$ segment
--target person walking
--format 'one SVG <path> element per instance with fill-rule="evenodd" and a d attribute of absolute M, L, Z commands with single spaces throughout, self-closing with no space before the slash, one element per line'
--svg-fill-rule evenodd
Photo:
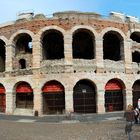
<path fill-rule="evenodd" d="M 132 133 L 132 127 L 135 120 L 135 114 L 133 108 L 133 106 L 129 104 L 124 114 L 124 116 L 126 119 L 125 133 L 128 135 L 128 140 L 132 140 L 132 136 L 131 131 Z"/>

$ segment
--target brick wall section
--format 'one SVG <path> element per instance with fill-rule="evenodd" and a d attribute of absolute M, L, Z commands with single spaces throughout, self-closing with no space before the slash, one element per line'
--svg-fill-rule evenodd
<path fill-rule="evenodd" d="M 57 20 L 55 19 L 49 20 L 45 19 L 47 20 L 36 20 L 28 21 L 24 21 L 20 23 L 18 23 L 18 22 L 13 25 L 8 26 L 0 28 L 0 35 L 2 35 L 6 37 L 7 39 L 11 38 L 9 37 L 18 30 L 23 29 L 29 30 L 36 34 L 38 33 L 38 31 L 44 27 L 48 26 L 55 25 L 64 29 L 64 30 L 68 30 L 72 28 L 73 26 L 80 25 L 88 25 L 94 28 L 95 28 L 95 30 L 99 33 L 104 29 L 108 27 L 112 27 L 117 28 L 123 31 L 125 35 L 126 33 L 127 35 L 128 29 L 128 24 L 124 23 L 118 23 L 109 21 L 93 20 L 88 20 L 87 22 L 83 21 L 82 23 L 82 20 L 78 21 L 72 21 L 72 23 L 69 19 L 68 23 L 66 20 Z"/>
<path fill-rule="evenodd" d="M 73 88 L 79 80 L 84 79 L 92 81 L 96 88 L 97 100 L 97 113 L 104 113 L 105 111 L 104 102 L 105 104 L 104 96 L 105 90 L 105 86 L 108 81 L 112 79 L 117 79 L 123 83 L 124 101 L 124 109 L 128 104 L 132 103 L 132 87 L 136 80 L 140 79 L 140 75 L 134 71 L 132 63 L 131 54 L 131 50 L 132 46 L 130 38 L 128 38 L 130 30 L 129 24 L 126 22 L 122 22 L 114 20 L 101 19 L 91 18 L 68 18 L 54 18 L 48 19 L 33 19 L 29 21 L 21 20 L 22 21 L 17 21 L 13 24 L 6 26 L 0 28 L 0 37 L 4 36 L 6 41 L 6 72 L 1 74 L 5 75 L 2 77 L 0 73 L 1 78 L 0 83 L 5 87 L 6 91 L 6 114 L 13 114 L 16 108 L 15 103 L 15 87 L 18 82 L 25 81 L 30 84 L 34 92 L 34 107 L 32 113 L 36 110 L 38 111 L 40 116 L 42 113 L 42 105 L 43 107 L 42 98 L 42 88 L 45 83 L 49 81 L 54 80 L 58 81 L 64 86 L 65 90 L 65 113 L 73 112 Z M 95 33 L 96 59 L 92 60 L 73 60 L 72 55 L 72 36 L 73 32 L 82 27 L 88 29 L 94 33 Z M 41 44 L 40 35 L 46 30 L 48 26 L 52 27 L 52 28 L 63 32 L 64 38 L 64 48 L 65 58 L 62 60 L 42 61 L 42 48 Z M 117 62 L 113 61 L 103 60 L 103 35 L 108 31 L 112 31 L 112 30 L 120 33 L 124 40 L 124 61 L 119 61 Z M 32 56 L 20 56 L 15 58 L 15 43 L 8 41 L 13 34 L 18 32 L 20 30 L 27 30 L 33 32 L 31 33 L 33 44 L 33 51 Z M 18 67 L 18 59 L 21 58 L 26 57 L 29 61 L 27 68 L 31 67 L 31 71 L 14 71 L 14 67 Z M 131 30 L 135 31 L 136 29 L 131 26 Z M 137 30 L 140 26 L 137 25 Z"/>

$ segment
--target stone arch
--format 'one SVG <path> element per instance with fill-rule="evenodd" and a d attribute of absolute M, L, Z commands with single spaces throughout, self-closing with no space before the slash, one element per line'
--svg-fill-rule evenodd
<path fill-rule="evenodd" d="M 108 80 L 106 84 L 105 85 L 105 96 L 104 94 L 105 100 L 105 110 L 106 112 L 119 111 L 123 110 L 124 106 L 125 96 L 125 86 L 124 82 L 120 79 L 116 78 L 111 78 L 113 79 Z"/>
<path fill-rule="evenodd" d="M 140 103 L 139 104 L 140 96 L 140 79 L 138 79 L 135 81 L 134 82 L 132 86 L 132 100 L 133 106 L 134 108 L 139 107 Z"/>
<path fill-rule="evenodd" d="M 76 25 L 78 26 L 74 26 L 73 29 L 72 27 L 69 33 L 72 35 L 74 34 L 74 32 L 80 29 L 85 29 L 90 31 L 91 33 L 92 31 L 93 36 L 94 34 L 95 41 L 97 37 L 98 39 L 99 34 L 97 33 L 95 29 L 90 26 L 84 25 Z"/>
<path fill-rule="evenodd" d="M 52 25 L 54 26 L 48 26 L 43 28 L 37 33 L 38 37 L 38 40 L 41 41 L 43 36 L 43 33 L 49 30 L 56 30 L 62 33 L 63 36 L 63 38 L 66 32 L 64 29 L 58 26 Z M 37 40 L 37 37 L 36 38 Z"/>
<path fill-rule="evenodd" d="M 6 46 L 8 43 L 8 39 L 4 36 L 0 36 L 0 40 L 1 40 L 6 43 L 5 44 Z"/>
<path fill-rule="evenodd" d="M 79 80 L 75 85 L 73 88 L 73 100 L 74 112 L 81 113 L 96 113 L 96 88 L 95 84 L 90 80 L 88 79 L 81 79 L 83 80 Z"/>
<path fill-rule="evenodd" d="M 57 113 L 61 114 L 65 112 L 65 89 L 63 85 L 59 82 L 55 80 L 51 80 L 47 82 L 46 82 L 42 88 L 43 105 L 43 114 L 59 114 Z"/>
<path fill-rule="evenodd" d="M 15 104 L 16 108 L 23 109 L 33 109 L 33 97 L 34 99 L 33 89 L 30 84 L 24 81 L 18 81 L 20 82 L 16 83 L 14 89 L 15 87 L 15 95 L 16 93 L 15 98 Z"/>
<path fill-rule="evenodd" d="M 127 32 L 127 38 L 130 39 L 131 34 L 135 32 L 140 32 L 140 29 L 136 28 L 134 28 L 132 29 Z"/>
<path fill-rule="evenodd" d="M 93 33 L 94 32 L 92 32 L 89 30 L 84 28 L 80 28 L 78 29 L 73 32 L 72 39 L 72 54 L 74 59 L 94 59 L 95 57 L 95 37 Z"/>
<path fill-rule="evenodd" d="M 132 49 L 131 47 L 132 53 L 131 51 L 132 55 L 132 62 L 140 63 L 140 51 L 138 45 L 139 47 L 140 41 L 140 30 L 139 29 L 135 29 L 135 31 L 133 28 L 129 35 L 129 39 L 131 40 L 132 44 Z"/>
<path fill-rule="evenodd" d="M 62 59 L 64 58 L 64 36 L 62 32 L 61 33 L 60 29 L 58 30 L 54 28 L 52 30 L 52 28 L 48 30 L 46 30 L 44 31 L 41 36 L 42 50 L 42 56 L 43 60 L 47 60 Z"/>
<path fill-rule="evenodd" d="M 12 35 L 9 40 L 9 44 L 15 44 L 15 39 L 18 35 L 23 34 L 28 34 L 32 39 L 32 41 L 34 37 L 34 33 L 29 30 L 27 30 L 21 29 L 23 30 L 19 30 Z"/>
<path fill-rule="evenodd" d="M 18 78 L 16 81 L 16 79 L 10 84 L 11 86 L 14 94 L 16 91 L 16 87 L 19 83 L 24 82 L 29 84 L 32 88 L 33 90 L 35 86 L 34 85 L 34 81 L 33 83 L 32 79 L 28 78 L 28 79 L 25 77 L 24 77 L 20 79 L 20 82 Z M 13 85 L 11 85 L 11 84 L 12 84 Z"/>
<path fill-rule="evenodd" d="M 127 39 L 126 38 L 126 34 L 125 36 L 124 31 L 123 33 L 120 29 L 112 27 L 108 27 L 104 29 L 100 32 L 101 39 L 102 37 L 103 39 L 103 37 L 106 33 L 110 31 L 114 31 L 120 34 L 123 40 Z"/>
<path fill-rule="evenodd" d="M 104 29 L 101 33 L 101 35 L 103 39 L 103 59 L 107 59 L 115 61 L 124 60 L 124 34 L 119 30 L 115 28 L 110 28 L 112 27 L 106 29 L 106 30 Z"/>

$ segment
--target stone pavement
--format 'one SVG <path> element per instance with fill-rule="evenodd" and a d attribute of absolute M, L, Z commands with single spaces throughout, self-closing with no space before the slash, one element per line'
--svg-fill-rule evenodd
<path fill-rule="evenodd" d="M 73 114 L 70 116 L 48 116 L 38 117 L 16 116 L 6 116 L 1 114 L 0 117 L 0 140 L 128 140 L 127 136 L 124 131 L 125 125 L 125 120 L 121 117 L 123 117 L 123 112 L 120 112 L 116 113 L 108 113 L 100 115 L 94 114 L 83 115 Z M 133 140 L 140 140 L 140 124 L 133 126 Z"/>
<path fill-rule="evenodd" d="M 121 119 L 123 118 L 123 113 L 125 112 L 110 112 L 112 113 L 98 114 L 76 114 L 60 115 L 46 115 L 45 117 L 45 115 L 41 117 L 29 116 L 22 116 L 12 115 L 8 115 L 0 114 L 0 120 L 7 120 L 21 122 L 40 122 L 57 123 L 61 123 L 72 122 L 70 123 L 77 122 L 96 122 L 108 120 L 112 120 Z"/>

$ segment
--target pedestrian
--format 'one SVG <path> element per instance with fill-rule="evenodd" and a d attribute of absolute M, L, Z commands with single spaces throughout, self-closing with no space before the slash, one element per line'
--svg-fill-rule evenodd
<path fill-rule="evenodd" d="M 135 119 L 135 124 L 138 124 L 139 120 L 139 109 L 137 107 L 134 109 Z"/>
<path fill-rule="evenodd" d="M 140 97 L 138 100 L 138 107 L 140 113 Z"/>
<path fill-rule="evenodd" d="M 133 106 L 129 104 L 124 114 L 124 116 L 126 119 L 125 133 L 128 135 L 128 140 L 132 140 L 132 133 L 131 135 L 132 130 L 132 126 L 135 120 L 135 115 L 133 110 Z"/>

